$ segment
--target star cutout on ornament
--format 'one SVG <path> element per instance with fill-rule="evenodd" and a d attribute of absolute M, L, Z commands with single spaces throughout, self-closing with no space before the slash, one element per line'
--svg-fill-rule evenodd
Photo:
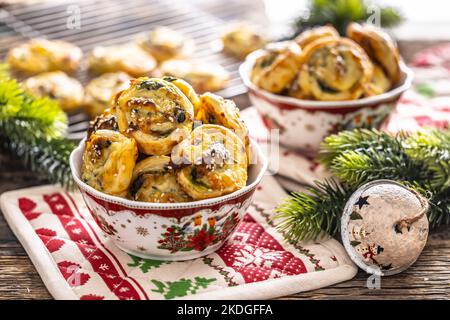
<path fill-rule="evenodd" d="M 368 201 L 366 200 L 370 197 L 368 196 L 365 197 L 361 196 L 360 197 L 356 203 L 353 205 L 358 205 L 360 210 L 364 205 L 369 205 Z"/>

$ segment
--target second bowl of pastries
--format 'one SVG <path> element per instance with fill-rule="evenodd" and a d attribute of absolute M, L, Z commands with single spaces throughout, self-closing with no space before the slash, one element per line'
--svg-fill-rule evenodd
<path fill-rule="evenodd" d="M 395 43 L 383 30 L 372 26 L 352 23 L 348 26 L 346 37 L 341 37 L 332 26 L 324 26 L 305 31 L 293 40 L 269 44 L 264 48 L 251 53 L 240 67 L 240 74 L 249 92 L 250 99 L 260 114 L 267 128 L 279 130 L 280 143 L 288 147 L 312 154 L 317 152 L 323 138 L 338 131 L 362 127 L 379 127 L 392 111 L 401 96 L 411 85 L 413 76 L 412 72 L 402 61 Z"/>

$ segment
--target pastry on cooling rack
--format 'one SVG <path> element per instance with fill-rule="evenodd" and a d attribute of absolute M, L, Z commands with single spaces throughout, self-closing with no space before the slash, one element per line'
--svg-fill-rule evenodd
<path fill-rule="evenodd" d="M 144 159 L 137 163 L 134 169 L 133 174 L 132 183 L 130 187 L 129 195 L 132 200 L 161 203 L 187 202 L 193 200 L 184 191 L 177 181 L 177 172 L 171 163 L 171 159 L 167 156 L 152 156 Z"/>
<path fill-rule="evenodd" d="M 125 45 L 110 46 L 106 47 L 100 46 L 95 47 L 88 58 L 88 65 L 91 72 L 98 74 L 121 71 L 135 77 L 149 75 L 151 71 L 155 69 L 156 65 L 156 61 L 153 56 L 149 54 L 138 46 L 131 44 L 123 44 Z"/>
<path fill-rule="evenodd" d="M 137 43 L 145 50 L 155 57 L 160 62 L 179 57 L 185 57 L 191 55 L 194 49 L 194 43 L 192 39 L 188 38 L 176 31 L 166 27 L 155 27 L 152 31 L 138 36 Z"/>
<path fill-rule="evenodd" d="M 10 49 L 7 55 L 7 61 L 11 68 L 18 71 L 29 74 L 34 74 L 51 71 L 60 70 L 69 73 L 75 72 L 79 67 L 82 57 L 82 52 L 80 48 L 72 44 L 63 41 L 55 40 L 48 40 L 41 38 L 31 39 L 31 40 L 16 47 Z"/>
<path fill-rule="evenodd" d="M 202 93 L 208 91 L 217 91 L 225 88 L 229 79 L 229 74 L 224 68 L 218 65 L 204 62 L 196 62 L 185 60 L 168 60 L 161 64 L 159 70 L 162 75 L 167 76 L 172 76 L 183 79 L 189 83 L 196 91 Z"/>
<path fill-rule="evenodd" d="M 251 81 L 257 86 L 270 92 L 279 93 L 287 89 L 294 79 L 301 64 L 301 49 L 295 42 L 291 41 L 283 42 L 273 43 L 265 47 L 263 54 L 256 59 L 251 75 Z"/>
<path fill-rule="evenodd" d="M 215 124 L 220 125 L 229 129 L 236 133 L 236 134 L 245 145 L 247 152 L 249 151 L 249 143 L 248 130 L 246 124 L 241 118 L 239 110 L 233 101 L 208 92 L 200 95 L 200 107 L 195 119 L 200 121 L 204 124 Z"/>
<path fill-rule="evenodd" d="M 347 36 L 356 42 L 366 51 L 370 58 L 382 68 L 393 84 L 397 84 L 400 79 L 400 65 L 399 67 L 400 57 L 395 42 L 391 39 L 389 35 L 382 30 L 371 25 L 361 25 L 357 23 L 350 23 L 347 28 Z"/>
<path fill-rule="evenodd" d="M 224 52 L 234 56 L 240 59 L 244 59 L 248 54 L 256 50 L 262 48 L 266 44 L 267 40 L 252 27 L 244 23 L 240 23 L 230 27 L 221 37 Z"/>
<path fill-rule="evenodd" d="M 29 78 L 24 81 L 23 85 L 25 89 L 35 96 L 42 97 L 48 97 L 54 100 L 56 100 L 64 111 L 72 111 L 82 106 L 83 102 L 84 92 L 83 87 L 78 80 L 70 77 L 65 73 L 61 71 L 53 71 L 39 74 Z"/>
<path fill-rule="evenodd" d="M 335 28 L 331 26 L 326 25 L 324 26 L 316 27 L 305 31 L 300 34 L 295 38 L 295 42 L 302 48 L 314 41 L 318 39 L 326 37 L 339 38 L 339 34 Z"/>
<path fill-rule="evenodd" d="M 170 153 L 173 147 L 191 132 L 194 118 L 194 112 L 192 103 L 175 85 L 167 81 L 160 79 L 143 77 L 132 81 L 130 87 L 116 96 L 115 101 L 115 111 L 117 115 L 118 126 L 120 131 L 124 134 L 135 139 L 141 152 L 148 155 L 166 155 Z"/>
<path fill-rule="evenodd" d="M 325 37 L 312 42 L 303 49 L 302 63 L 298 77 L 298 86 L 303 96 L 309 97 L 317 100 L 336 101 L 357 99 L 363 95 L 365 88 L 372 78 L 373 72 L 373 65 L 369 58 L 362 48 L 356 43 L 350 39 L 342 38 Z"/>
<path fill-rule="evenodd" d="M 129 75 L 123 72 L 118 72 L 114 73 L 106 73 L 90 81 L 85 88 L 85 110 L 91 118 L 93 118 L 102 113 L 110 104 L 112 96 L 118 92 L 128 88 L 130 80 L 132 79 Z"/>
<path fill-rule="evenodd" d="M 87 139 L 85 150 L 83 155 L 82 172 L 82 180 L 89 185 L 97 190 L 113 195 L 124 197 L 127 195 L 136 161 L 138 154 L 138 150 L 135 140 L 127 137 L 119 132 L 110 130 L 97 130 Z"/>
<path fill-rule="evenodd" d="M 388 91 L 392 87 L 392 83 L 391 81 L 386 75 L 382 68 L 376 64 L 374 64 L 374 67 L 372 79 L 368 84 L 366 87 L 365 92 L 365 96 L 372 96 L 381 94 Z"/>
<path fill-rule="evenodd" d="M 99 115 L 89 122 L 89 125 L 87 134 L 88 138 L 94 133 L 99 130 L 107 130 L 118 131 L 117 117 L 112 109 L 108 108 L 109 109 L 106 109 Z"/>
<path fill-rule="evenodd" d="M 227 194 L 242 188 L 246 185 L 247 177 L 247 168 L 248 162 L 245 147 L 237 135 L 230 130 L 222 126 L 207 124 L 198 127 L 194 129 L 190 136 L 175 147 L 172 153 L 172 161 L 181 165 L 189 165 L 184 167 L 177 173 L 178 181 L 184 190 L 195 200 L 217 197 L 223 195 Z"/>

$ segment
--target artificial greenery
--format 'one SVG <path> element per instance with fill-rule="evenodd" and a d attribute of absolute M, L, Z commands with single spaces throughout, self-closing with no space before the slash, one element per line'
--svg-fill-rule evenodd
<path fill-rule="evenodd" d="M 310 0 L 308 8 L 307 14 L 301 16 L 295 20 L 294 25 L 295 35 L 296 35 L 307 29 L 317 26 L 329 24 L 333 25 L 338 30 L 341 35 L 345 35 L 345 31 L 348 24 L 353 21 L 356 22 L 366 22 L 373 13 L 371 10 L 373 3 L 362 0 Z M 385 7 L 377 6 L 380 11 L 380 24 L 384 27 L 392 27 L 402 22 L 404 17 L 395 9 L 391 7 Z"/>
<path fill-rule="evenodd" d="M 71 152 L 75 146 L 73 142 L 63 137 L 67 129 L 67 117 L 56 102 L 47 98 L 35 98 L 23 90 L 20 84 L 9 76 L 6 65 L 0 65 L 0 136 L 1 146 L 9 150 L 13 153 L 35 172 L 53 183 L 58 183 L 69 188 L 73 187 L 68 159 Z"/>
<path fill-rule="evenodd" d="M 351 131 L 344 131 L 338 134 L 327 137 L 322 144 L 318 160 L 331 171 L 338 180 L 327 180 L 316 184 L 305 193 L 295 192 L 276 209 L 278 218 L 282 219 L 279 228 L 290 241 L 314 239 L 323 231 L 333 235 L 339 232 L 339 221 L 346 202 L 352 193 L 361 185 L 367 182 L 378 179 L 391 179 L 406 184 L 422 193 L 429 199 L 430 209 L 428 216 L 431 227 L 435 227 L 442 224 L 450 224 L 450 131 L 431 130 L 410 134 L 402 132 L 397 135 L 393 135 L 373 129 L 358 129 Z"/>

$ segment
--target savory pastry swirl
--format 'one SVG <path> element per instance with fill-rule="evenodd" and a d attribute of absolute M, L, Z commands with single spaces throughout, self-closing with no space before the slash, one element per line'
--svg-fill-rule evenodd
<path fill-rule="evenodd" d="M 220 125 L 233 131 L 239 137 L 246 147 L 247 153 L 249 150 L 249 139 L 247 127 L 240 116 L 240 112 L 233 101 L 211 93 L 205 93 L 200 96 L 200 107 L 198 112 L 196 115 L 196 120 L 202 121 L 203 124 L 215 124 Z"/>
<path fill-rule="evenodd" d="M 291 83 L 294 79 L 301 64 L 301 48 L 294 42 L 282 42 L 280 43 L 272 44 L 266 47 L 263 54 L 256 59 L 252 72 L 251 77 L 252 82 L 259 87 L 273 93 L 279 93 L 288 88 Z"/>
<path fill-rule="evenodd" d="M 350 23 L 347 28 L 347 36 L 359 44 L 367 53 L 371 59 L 379 65 L 395 85 L 400 79 L 400 68 L 399 64 L 400 58 L 396 45 L 390 37 L 385 32 L 380 29 L 370 25 L 361 25 L 357 23 Z"/>
<path fill-rule="evenodd" d="M 179 165 L 188 165 L 180 170 L 177 175 L 178 181 L 183 188 L 193 199 L 197 200 L 221 196 L 232 192 L 242 188 L 246 185 L 247 177 L 247 157 L 244 145 L 237 135 L 230 130 L 218 125 L 207 124 L 198 127 L 189 135 L 191 136 L 175 147 L 172 153 L 172 161 Z"/>
<path fill-rule="evenodd" d="M 88 138 L 95 132 L 99 130 L 106 130 L 119 131 L 118 129 L 117 118 L 113 111 L 113 110 L 109 109 L 109 108 L 104 110 L 102 114 L 98 115 L 95 119 L 91 120 L 89 124 L 87 135 Z"/>
<path fill-rule="evenodd" d="M 190 100 L 194 107 L 194 112 L 196 115 L 198 109 L 200 105 L 200 100 L 197 94 L 192 86 L 188 83 L 182 79 L 177 78 L 172 76 L 166 76 L 162 78 L 164 79 L 163 80 L 170 82 L 174 85 Z"/>
<path fill-rule="evenodd" d="M 34 74 L 51 71 L 61 70 L 68 73 L 74 73 L 78 68 L 82 58 L 82 52 L 80 48 L 72 44 L 62 41 L 52 41 L 40 38 L 35 38 L 17 47 L 10 49 L 7 56 L 7 63 L 14 69 L 25 73 Z"/>
<path fill-rule="evenodd" d="M 223 44 L 223 51 L 240 59 L 244 59 L 248 54 L 254 51 L 263 47 L 267 43 L 266 39 L 249 25 L 242 23 L 240 23 L 229 28 L 223 35 L 221 39 Z"/>
<path fill-rule="evenodd" d="M 325 25 L 327 26 L 322 26 L 310 29 L 303 32 L 295 38 L 295 42 L 302 48 L 303 48 L 307 45 L 318 39 L 326 37 L 339 38 L 339 34 L 335 28 L 331 26 Z"/>
<path fill-rule="evenodd" d="M 311 97 L 318 100 L 336 101 L 357 99 L 363 95 L 366 86 L 372 78 L 373 72 L 373 66 L 369 58 L 362 48 L 350 39 L 326 37 L 312 42 L 304 48 L 303 61 L 297 80 L 301 91 L 304 96 Z"/>
<path fill-rule="evenodd" d="M 84 97 L 84 89 L 80 82 L 74 78 L 69 77 L 63 71 L 55 71 L 53 72 L 48 72 L 39 74 L 29 78 L 24 81 L 23 86 L 32 94 L 39 97 L 48 97 L 57 101 L 64 111 L 71 111 L 82 106 Z"/>
<path fill-rule="evenodd" d="M 152 70 L 156 67 L 156 59 L 136 45 L 119 45 L 117 46 L 112 46 L 108 47 L 98 46 L 94 48 L 88 59 L 89 70 L 94 73 L 98 74 L 122 71 L 135 77 L 149 75 Z"/>
<path fill-rule="evenodd" d="M 138 201 L 162 203 L 186 202 L 192 199 L 186 194 L 177 181 L 176 171 L 170 161 L 170 157 L 166 156 L 151 156 L 137 163 L 134 169 L 133 174 L 132 182 L 129 193 L 131 198 Z"/>
<path fill-rule="evenodd" d="M 83 155 L 82 176 L 83 181 L 97 190 L 113 195 L 125 197 L 127 194 L 136 160 L 138 155 L 138 150 L 135 140 L 129 138 L 116 131 L 106 130 L 98 130 L 92 134 L 86 142 L 85 150 Z"/>
<path fill-rule="evenodd" d="M 101 114 L 109 105 L 114 94 L 127 88 L 131 79 L 132 79 L 129 75 L 123 72 L 118 72 L 114 73 L 106 73 L 90 81 L 85 88 L 85 110 L 91 118 Z"/>
<path fill-rule="evenodd" d="M 382 68 L 376 64 L 374 64 L 373 76 L 372 77 L 371 81 L 367 84 L 365 92 L 366 97 L 367 96 L 372 96 L 381 94 L 387 91 L 391 88 L 392 84 L 391 80 L 388 78 Z"/>
<path fill-rule="evenodd" d="M 117 118 L 119 130 L 124 134 L 135 139 L 141 152 L 148 155 L 166 155 L 170 153 L 173 147 L 191 132 L 194 118 L 194 112 L 192 103 L 189 100 L 175 85 L 167 81 L 160 79 L 143 77 L 132 81 L 130 87 L 116 96 L 115 100 L 115 110 L 117 114 Z"/>
<path fill-rule="evenodd" d="M 221 66 L 204 62 L 203 63 L 184 60 L 168 60 L 161 64 L 159 70 L 163 76 L 171 76 L 180 78 L 186 81 L 198 92 L 217 91 L 225 87 L 229 79 L 229 73 Z"/>

